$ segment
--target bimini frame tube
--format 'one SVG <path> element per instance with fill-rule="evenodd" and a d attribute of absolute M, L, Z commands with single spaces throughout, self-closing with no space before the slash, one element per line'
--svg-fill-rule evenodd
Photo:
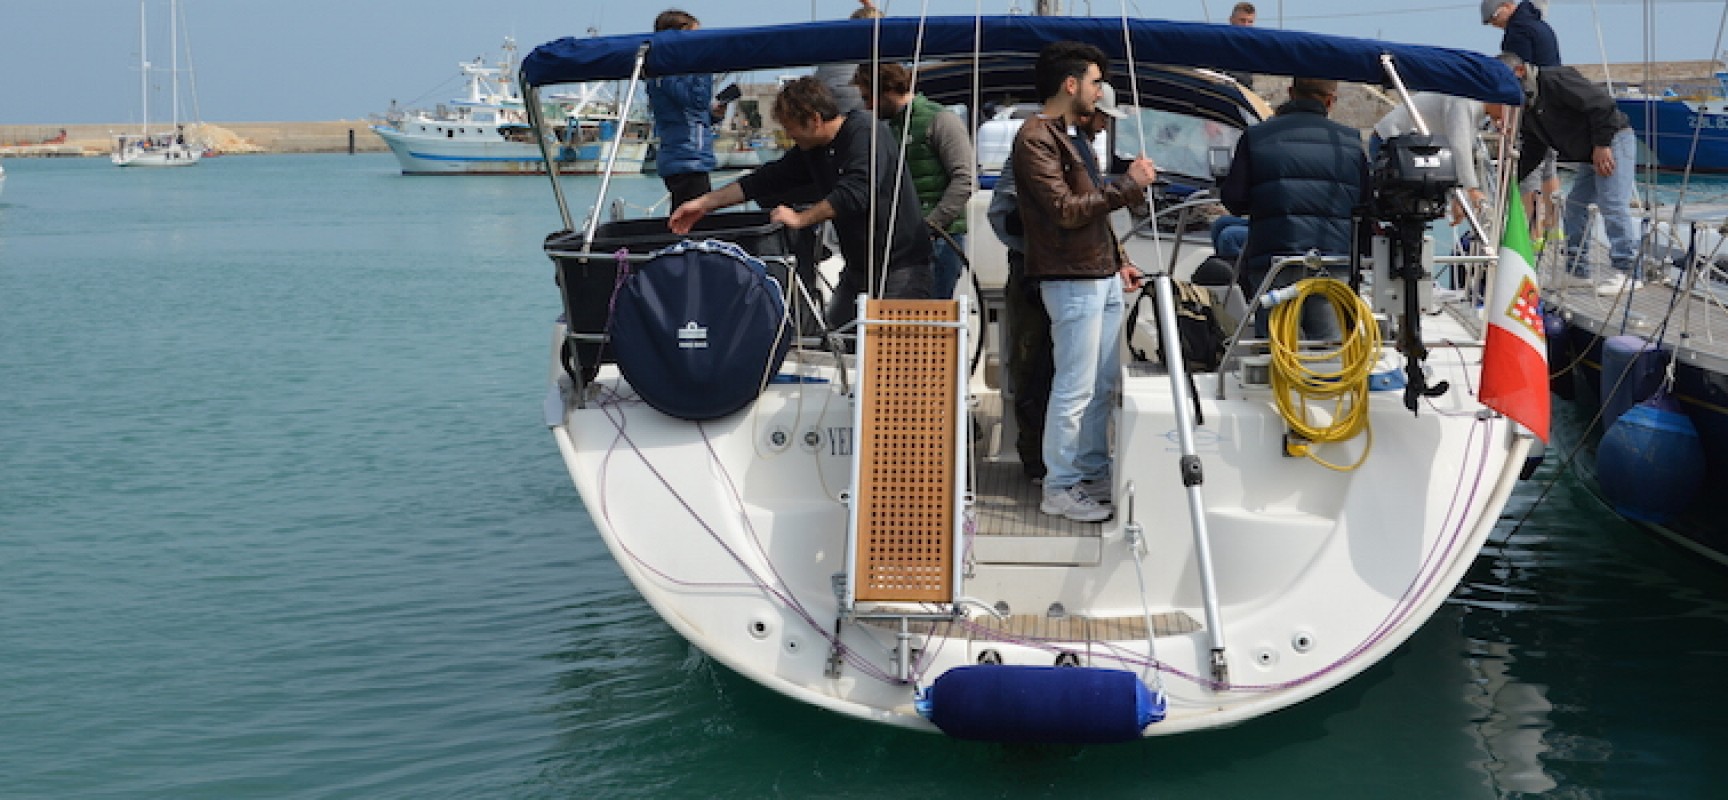
<path fill-rule="evenodd" d="M 640 84 L 649 48 L 648 43 L 643 43 L 637 51 L 628 88 L 619 112 L 617 128 L 602 176 L 594 211 L 589 218 L 584 235 L 584 249 L 588 247 L 596 233 L 599 222 L 599 210 L 608 195 L 610 185 L 637 89 Z"/>
<path fill-rule="evenodd" d="M 546 138 L 544 117 L 538 97 L 538 87 L 530 84 L 518 74 L 518 81 L 524 90 L 524 101 L 532 129 L 537 133 L 536 137 L 546 168 L 546 173 L 550 180 L 563 225 L 563 230 L 574 230 L 574 225 L 567 201 L 563 194 L 556 166 L 549 143 Z"/>
<path fill-rule="evenodd" d="M 640 84 L 649 45 L 644 42 L 637 51 L 632 71 L 628 92 L 620 109 L 617 132 L 608 155 L 595 205 L 596 211 L 589 216 L 584 229 L 583 250 L 589 248 L 596 233 L 599 222 L 598 210 L 607 195 L 637 88 Z M 518 82 L 524 89 L 524 99 L 531 125 L 534 130 L 541 133 L 537 138 L 565 230 L 575 230 L 575 225 L 562 189 L 550 145 L 544 135 L 544 117 L 538 97 L 538 87 L 530 84 L 518 72 Z"/>

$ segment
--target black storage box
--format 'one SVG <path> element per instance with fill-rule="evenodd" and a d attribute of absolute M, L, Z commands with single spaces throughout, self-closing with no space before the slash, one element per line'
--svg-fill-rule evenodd
<path fill-rule="evenodd" d="M 589 254 L 582 254 L 583 232 L 561 231 L 548 235 L 543 248 L 556 265 L 556 275 L 563 297 L 570 331 L 585 379 L 591 379 L 598 364 L 613 362 L 603 343 L 618 273 L 617 250 L 624 249 L 637 264 L 651 253 L 686 239 L 714 239 L 735 244 L 766 263 L 769 274 L 779 281 L 789 304 L 795 301 L 795 292 L 788 278 L 793 265 L 792 232 L 770 221 L 768 211 L 710 213 L 699 220 L 690 233 L 681 236 L 668 230 L 666 217 L 650 217 L 599 224 Z"/>

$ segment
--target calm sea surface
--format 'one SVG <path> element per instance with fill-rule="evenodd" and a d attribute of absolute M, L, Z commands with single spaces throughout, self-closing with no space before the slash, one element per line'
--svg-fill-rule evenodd
<path fill-rule="evenodd" d="M 1454 599 L 1393 657 L 1321 700 L 1228 731 L 1111 747 L 1009 749 L 873 727 L 789 702 L 716 666 L 672 633 L 634 594 L 598 540 L 540 419 L 551 322 L 560 309 L 539 240 L 559 224 L 545 178 L 402 178 L 387 155 L 226 157 L 187 170 L 119 170 L 103 160 L 10 160 L 0 207 L 0 796 L 25 798 L 1080 797 L 1728 797 L 1728 579 L 1619 522 L 1552 462 L 1514 498 L 1498 534 Z M 633 178 L 625 190 L 638 203 L 660 195 L 657 181 Z M 570 179 L 576 209 L 586 208 L 595 182 Z"/>

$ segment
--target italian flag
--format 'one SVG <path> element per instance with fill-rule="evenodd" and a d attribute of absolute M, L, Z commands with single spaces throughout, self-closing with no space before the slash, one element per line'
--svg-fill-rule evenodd
<path fill-rule="evenodd" d="M 1498 266 L 1484 307 L 1488 314 L 1480 396 L 1481 402 L 1525 427 L 1545 443 L 1549 437 L 1550 401 L 1545 339 L 1534 255 L 1521 200 L 1513 181 L 1505 207 L 1510 208 L 1498 254 Z"/>

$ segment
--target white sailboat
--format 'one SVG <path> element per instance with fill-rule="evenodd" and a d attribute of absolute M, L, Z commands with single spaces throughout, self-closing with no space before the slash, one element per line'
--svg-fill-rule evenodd
<path fill-rule="evenodd" d="M 188 143 L 180 117 L 179 87 L 181 72 L 179 67 L 181 18 L 178 0 L 170 0 L 170 84 L 171 88 L 170 127 L 166 130 L 151 133 L 149 106 L 151 65 L 148 59 L 148 20 L 146 0 L 140 0 L 140 86 L 142 102 L 141 128 L 138 133 L 117 135 L 110 158 L 117 166 L 144 166 L 167 167 L 190 166 L 199 162 L 203 152 L 203 147 Z"/>
<path fill-rule="evenodd" d="M 1494 525 L 1527 458 L 1532 434 L 1482 403 L 1485 316 L 1470 297 L 1434 291 L 1419 217 L 1442 208 L 1429 198 L 1413 218 L 1403 211 L 1410 173 L 1388 168 L 1375 215 L 1407 215 L 1359 261 L 1330 266 L 1336 275 L 1368 273 L 1355 341 L 1376 346 L 1353 385 L 1373 434 L 1323 444 L 1286 411 L 1267 348 L 1322 355 L 1324 343 L 1253 339 L 1242 326 L 1218 365 L 1189 374 L 1183 358 L 1125 364 L 1114 429 L 1113 520 L 1086 523 L 1045 515 L 1010 446 L 1012 387 L 1004 385 L 999 325 L 1006 261 L 983 219 L 989 192 L 972 199 L 970 249 L 978 289 L 959 300 L 872 300 L 860 310 L 854 353 L 819 336 L 788 343 L 783 315 L 804 313 L 802 289 L 779 305 L 780 278 L 798 281 L 782 231 L 762 211 L 707 215 L 686 243 L 657 218 L 600 221 L 608 183 L 583 227 L 553 184 L 565 228 L 546 239 L 567 312 L 556 325 L 545 420 L 600 536 L 637 590 L 672 628 L 724 666 L 789 698 L 864 720 L 975 740 L 1068 743 L 1117 741 L 1236 725 L 1309 699 L 1361 673 L 1407 640 L 1456 586 Z M 1377 82 L 1398 74 L 1410 86 L 1517 104 L 1518 86 L 1501 66 L 1476 54 L 1292 32 L 1135 19 L 990 17 L 853 21 L 552 41 L 523 62 L 529 109 L 540 87 L 673 71 L 708 73 L 829 61 L 949 59 L 920 69 L 920 92 L 949 103 L 1027 95 L 1032 55 L 1049 41 L 1084 40 L 1130 66 L 1114 87 L 1133 109 L 1110 153 L 1132 155 L 1158 143 L 1155 112 L 1238 130 L 1261 119 L 1260 104 L 1214 68 Z M 1170 277 L 1188 276 L 1211 248 L 1176 225 L 1140 224 L 1123 242 L 1134 262 L 1157 274 L 1158 339 L 1179 338 Z M 1159 197 L 1159 216 L 1178 215 L 1207 202 L 1204 192 Z M 1210 181 L 1160 168 L 1173 182 Z M 1155 53 L 1159 64 L 1135 64 L 1134 53 Z M 661 281 L 681 282 L 682 294 L 658 291 Z"/>

